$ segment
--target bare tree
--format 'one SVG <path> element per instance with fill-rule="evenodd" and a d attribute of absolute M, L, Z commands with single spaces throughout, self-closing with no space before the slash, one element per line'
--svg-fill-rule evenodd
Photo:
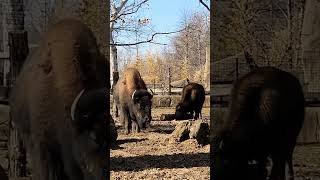
<path fill-rule="evenodd" d="M 202 1 L 204 0 L 199 0 L 200 3 L 209 11 L 210 11 L 210 9 L 206 2 Z M 209 1 L 209 2 L 210 2 L 211 1 Z M 207 0 L 207 1 L 208 1 L 208 0 Z"/>
<path fill-rule="evenodd" d="M 269 1 L 265 0 L 261 1 L 255 0 L 232 0 L 229 4 L 225 3 L 219 15 L 215 16 L 219 29 L 215 30 L 221 34 L 219 41 L 217 41 L 218 51 L 222 52 L 218 58 L 222 58 L 234 55 L 240 52 L 244 52 L 246 63 L 252 68 L 256 67 L 256 65 L 274 65 L 292 68 L 298 57 L 299 46 L 301 27 L 301 13 L 302 5 L 301 1 L 294 1 L 290 0 L 284 1 Z"/>
<path fill-rule="evenodd" d="M 138 56 L 138 46 L 145 43 L 162 44 L 155 41 L 155 37 L 160 35 L 164 35 L 171 34 L 183 31 L 184 30 L 180 30 L 171 32 L 155 32 L 150 25 L 150 19 L 143 16 L 142 12 L 144 8 L 148 7 L 148 0 L 123 0 L 117 1 L 113 0 L 111 3 L 110 32 L 111 30 L 110 45 L 110 56 L 111 72 L 113 72 L 113 84 L 115 84 L 119 77 L 118 58 L 117 47 L 122 46 L 122 47 L 127 46 L 131 47 L 134 46 L 137 48 L 137 58 Z"/>
<path fill-rule="evenodd" d="M 174 57 L 175 61 L 180 62 L 186 66 L 186 61 L 190 68 L 187 72 L 191 75 L 195 74 L 196 71 L 203 71 L 205 66 L 206 56 L 206 48 L 209 47 L 209 18 L 207 13 L 203 13 L 199 12 L 192 14 L 188 14 L 186 11 L 182 17 L 181 28 L 185 30 L 180 32 L 173 38 L 172 42 L 174 51 Z M 182 75 L 185 76 L 187 75 Z"/>

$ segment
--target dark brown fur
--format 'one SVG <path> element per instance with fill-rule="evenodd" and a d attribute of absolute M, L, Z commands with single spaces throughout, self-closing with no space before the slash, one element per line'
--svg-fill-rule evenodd
<path fill-rule="evenodd" d="M 202 85 L 195 83 L 190 83 L 184 87 L 182 92 L 182 96 L 180 101 L 176 107 L 176 111 L 175 113 L 176 119 L 186 119 L 183 117 L 187 117 L 187 114 L 191 114 L 193 119 L 198 119 L 200 114 L 201 119 L 202 117 L 201 111 L 205 100 L 205 91 Z M 194 117 L 193 115 L 194 112 Z"/>
<path fill-rule="evenodd" d="M 1 165 L 0 166 L 0 180 L 8 180 L 8 177 L 4 169 L 3 169 Z"/>
<path fill-rule="evenodd" d="M 151 121 L 151 102 L 152 96 L 147 90 L 145 83 L 141 77 L 140 73 L 136 69 L 132 68 L 128 68 L 123 74 L 115 86 L 113 95 L 114 97 L 115 104 L 117 108 L 120 112 L 120 120 L 125 129 L 126 133 L 129 133 L 130 129 L 139 132 L 142 127 L 143 129 L 145 125 Z M 132 94 L 136 91 L 134 100 L 132 98 Z M 139 106 L 144 107 L 144 108 L 139 109 Z"/>
<path fill-rule="evenodd" d="M 29 55 L 19 76 L 16 81 L 10 96 L 10 101 L 12 120 L 19 133 L 23 139 L 29 155 L 30 153 L 34 180 L 90 180 L 99 180 L 103 179 L 102 172 L 106 162 L 105 148 L 103 146 L 107 131 L 106 122 L 107 113 L 101 111 L 106 106 L 100 107 L 99 119 L 92 113 L 92 109 L 86 108 L 82 114 L 87 116 L 79 116 L 73 121 L 70 115 L 70 108 L 75 98 L 82 89 L 86 90 L 83 95 L 84 99 L 91 95 L 95 91 L 104 91 L 108 94 L 107 90 L 110 84 L 107 80 L 108 70 L 107 61 L 100 53 L 97 46 L 96 40 L 89 28 L 82 23 L 78 21 L 70 19 L 65 19 L 54 25 L 45 35 L 38 48 L 34 53 Z M 95 102 L 98 102 L 100 98 L 106 100 L 107 96 L 102 95 L 97 99 L 92 101 L 89 106 L 96 107 Z M 77 107 L 84 106 L 81 102 L 81 96 Z M 99 139 L 99 143 L 94 140 Z"/>
<path fill-rule="evenodd" d="M 288 163 L 291 180 L 293 179 L 293 172 L 292 157 L 294 148 L 296 144 L 296 139 L 302 126 L 304 119 L 304 97 L 302 88 L 299 82 L 293 75 L 275 68 L 269 67 L 263 67 L 255 70 L 244 76 L 235 83 L 232 92 L 232 99 L 228 118 L 223 123 L 221 128 L 216 131 L 213 140 L 213 162 L 213 178 L 222 180 L 243 179 L 253 180 L 266 179 L 266 172 L 265 165 L 267 157 L 271 157 L 273 163 L 270 180 L 284 180 L 285 176 L 285 164 Z M 256 165 L 248 165 L 248 161 L 257 161 Z"/>

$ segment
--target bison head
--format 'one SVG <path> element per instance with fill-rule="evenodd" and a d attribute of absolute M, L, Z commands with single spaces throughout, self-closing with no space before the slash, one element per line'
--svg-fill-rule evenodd
<path fill-rule="evenodd" d="M 139 89 L 141 90 L 135 90 L 132 95 L 133 105 L 133 112 L 136 119 L 137 123 L 139 127 L 138 132 L 140 128 L 144 128 L 150 123 L 152 118 L 151 115 L 151 107 L 152 103 L 151 100 L 153 96 L 148 91 L 144 89 Z"/>
<path fill-rule="evenodd" d="M 175 117 L 177 120 L 188 119 L 194 118 L 193 117 L 193 115 L 184 104 L 180 102 L 180 103 L 177 104 L 175 113 Z"/>
<path fill-rule="evenodd" d="M 238 149 L 227 147 L 222 139 L 215 136 L 211 142 L 213 151 L 211 155 L 213 157 L 211 162 L 211 166 L 213 169 L 213 179 L 229 180 L 236 179 L 260 180 L 266 180 L 267 176 L 266 162 L 264 160 L 256 161 L 249 161 L 245 153 L 237 151 Z"/>
<path fill-rule="evenodd" d="M 106 112 L 107 108 L 107 93 L 106 89 L 96 89 L 94 90 L 82 90 L 75 100 L 72 106 L 71 111 L 71 117 L 76 128 L 77 136 L 74 141 L 74 157 L 82 171 L 84 179 L 88 179 L 99 180 L 104 178 L 106 169 L 105 169 L 107 161 L 106 158 L 106 154 L 108 138 L 108 122 L 109 118 Z"/>

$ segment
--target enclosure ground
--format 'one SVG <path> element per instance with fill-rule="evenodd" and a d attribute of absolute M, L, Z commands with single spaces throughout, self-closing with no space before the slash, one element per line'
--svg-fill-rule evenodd
<path fill-rule="evenodd" d="M 111 179 L 119 180 L 122 179 L 184 179 L 209 179 L 210 174 L 209 161 L 209 145 L 200 147 L 195 140 L 188 140 L 181 143 L 169 143 L 168 139 L 175 126 L 179 122 L 175 121 L 159 121 L 159 118 L 162 113 L 167 114 L 174 113 L 174 109 L 162 109 L 158 108 L 152 110 L 153 118 L 154 120 L 149 128 L 144 132 L 125 135 L 122 130 L 119 131 L 118 146 L 120 146 L 111 150 Z M 205 108 L 203 111 L 204 119 L 209 120 L 209 108 Z"/>
<path fill-rule="evenodd" d="M 111 150 L 111 179 L 115 179 L 124 180 L 128 179 L 132 180 L 137 179 L 194 179 L 196 180 L 209 179 L 210 170 L 209 169 L 209 145 L 202 147 L 198 147 L 196 142 L 192 140 L 188 140 L 179 144 L 171 144 L 166 140 L 176 124 L 174 121 L 153 121 L 152 128 L 148 129 L 148 132 L 126 135 L 120 130 L 119 132 L 118 147 Z M 294 164 L 296 180 L 320 180 L 320 144 L 311 144 L 307 145 L 297 145 L 295 149 L 294 158 Z M 7 148 L 3 146 L 0 150 L 0 163 L 2 167 L 7 168 Z M 159 119 L 160 113 L 173 113 L 174 109 L 162 109 L 158 108 L 153 110 L 153 116 L 155 120 Z M 6 139 L 8 134 L 8 127 L 6 123 L 0 125 L 0 139 Z M 0 121 L 5 120 L 7 118 L 7 107 L 0 106 Z M 208 119 L 209 109 L 204 108 L 204 114 Z"/>

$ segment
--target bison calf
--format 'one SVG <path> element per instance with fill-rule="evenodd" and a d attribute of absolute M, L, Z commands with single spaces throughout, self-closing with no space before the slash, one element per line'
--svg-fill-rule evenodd
<path fill-rule="evenodd" d="M 288 162 L 289 171 L 291 180 L 293 179 L 293 172 L 292 157 L 297 137 L 301 129 L 304 119 L 304 97 L 302 88 L 297 78 L 290 74 L 281 70 L 271 67 L 263 67 L 254 70 L 240 79 L 234 84 L 231 96 L 231 104 L 228 116 L 217 129 L 212 142 L 213 154 L 212 175 L 214 179 L 224 180 L 241 179 L 255 180 L 266 179 L 267 174 L 266 165 L 268 156 L 272 161 L 272 165 L 270 177 L 271 180 L 285 180 L 285 166 Z"/>
<path fill-rule="evenodd" d="M 180 101 L 177 105 L 176 107 L 175 118 L 179 120 L 184 119 L 186 119 L 186 117 L 191 118 L 198 119 L 200 114 L 201 118 L 202 118 L 202 116 L 201 112 L 205 99 L 205 91 L 203 86 L 199 84 L 195 83 L 190 83 L 184 87 L 182 91 L 182 97 Z"/>
<path fill-rule="evenodd" d="M 127 135 L 131 129 L 136 132 L 140 132 L 140 129 L 145 128 L 147 124 L 151 122 L 151 104 L 152 106 L 151 100 L 153 96 L 148 92 L 145 83 L 141 77 L 139 71 L 133 68 L 128 68 L 123 74 L 122 79 L 121 77 L 115 86 L 113 95 L 116 106 L 120 113 L 120 121 L 123 126 Z"/>

